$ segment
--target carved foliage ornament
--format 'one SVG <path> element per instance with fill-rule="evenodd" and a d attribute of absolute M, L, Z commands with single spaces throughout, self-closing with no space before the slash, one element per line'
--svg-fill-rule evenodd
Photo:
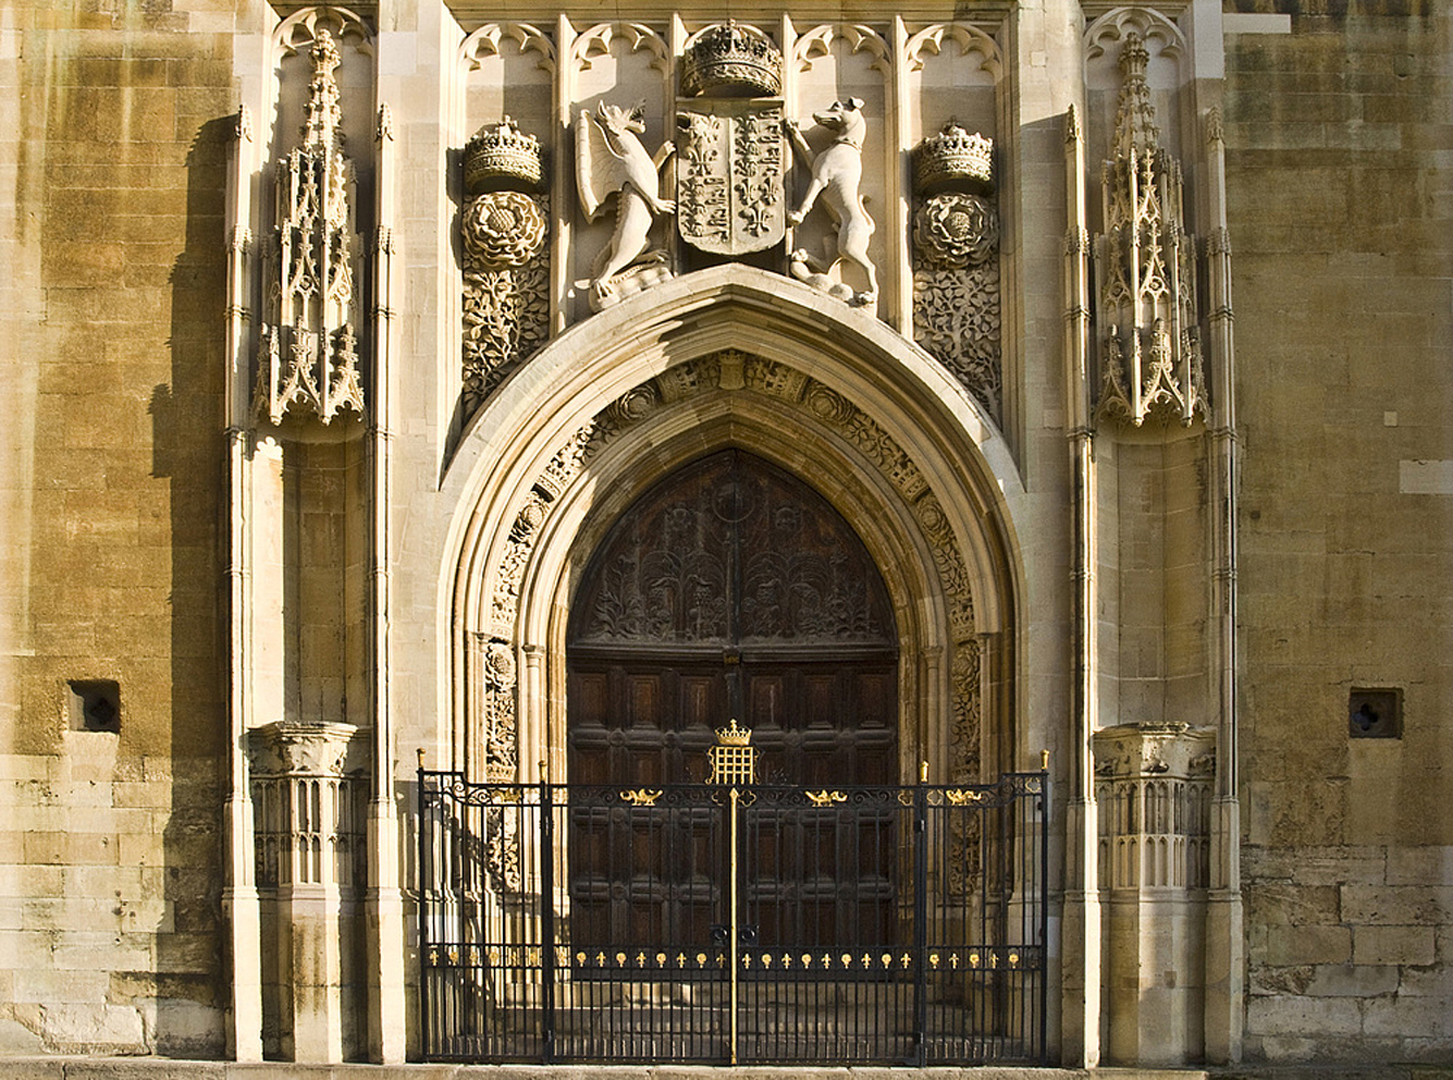
<path fill-rule="evenodd" d="M 917 342 L 938 359 L 997 419 L 1002 399 L 1001 318 L 997 213 L 991 200 L 970 194 L 948 193 L 932 196 L 920 205 L 915 218 L 914 329 Z"/>
<path fill-rule="evenodd" d="M 345 409 L 361 417 L 364 406 L 359 367 L 355 284 L 362 278 L 361 247 L 354 220 L 355 180 L 353 164 L 342 152 L 341 111 L 334 73 L 342 60 L 329 30 L 320 27 L 312 46 L 313 71 L 301 144 L 278 163 L 276 175 L 276 225 L 266 259 L 266 317 L 262 323 L 255 401 L 256 413 L 277 425 L 295 407 L 312 412 L 325 425 Z"/>

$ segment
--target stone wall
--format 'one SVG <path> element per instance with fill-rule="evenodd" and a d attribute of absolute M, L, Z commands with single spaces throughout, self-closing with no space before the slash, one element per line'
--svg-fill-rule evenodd
<path fill-rule="evenodd" d="M 233 13 L 228 3 L 37 2 L 7 3 L 0 27 L 0 261 L 4 266 L 4 430 L 0 467 L 0 791 L 0 1049 L 208 1054 L 220 1050 L 226 989 L 219 930 L 221 771 L 225 729 L 225 665 L 221 662 L 219 500 L 224 491 L 220 389 L 222 374 L 224 119 L 236 107 L 231 85 Z M 94 731 L 71 709 L 72 681 L 115 685 L 121 712 Z"/>
<path fill-rule="evenodd" d="M 1427 2 L 1325 3 L 1276 1 L 1274 11 L 1290 14 L 1290 33 L 1228 36 L 1226 119 L 1244 472 L 1241 508 L 1242 752 L 1249 977 L 1247 1056 L 1354 1060 L 1448 1057 L 1453 1040 L 1453 805 L 1446 796 L 1453 779 L 1453 643 L 1447 598 L 1453 594 L 1453 488 L 1446 481 L 1453 436 L 1446 416 L 1453 380 L 1448 361 L 1453 340 L 1453 19 L 1446 5 Z M 1349 694 L 1367 688 L 1401 690 L 1405 720 L 1401 739 L 1349 738 Z M 1243 11 L 1274 9 L 1242 2 Z"/>

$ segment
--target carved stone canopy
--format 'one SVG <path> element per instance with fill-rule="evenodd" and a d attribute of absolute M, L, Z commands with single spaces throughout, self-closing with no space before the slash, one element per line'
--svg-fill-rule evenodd
<path fill-rule="evenodd" d="M 320 29 L 311 49 L 315 72 L 309 89 L 302 143 L 278 161 L 273 185 L 277 205 L 273 233 L 265 258 L 267 295 L 259 338 L 254 409 L 260 419 L 279 426 L 287 416 L 310 415 L 325 426 L 342 413 L 360 419 L 364 411 L 359 329 L 361 318 L 358 289 L 363 279 L 363 265 L 355 218 L 356 178 L 353 162 L 344 155 L 339 90 L 334 74 L 342 58 L 328 30 Z"/>

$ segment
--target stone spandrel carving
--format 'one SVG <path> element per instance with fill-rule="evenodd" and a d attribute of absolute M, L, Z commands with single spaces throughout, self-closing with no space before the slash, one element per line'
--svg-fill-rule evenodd
<path fill-rule="evenodd" d="M 798 155 L 810 171 L 810 181 L 798 206 L 787 215 L 788 225 L 801 224 L 821 197 L 837 224 L 836 233 L 828 241 L 825 259 L 818 259 L 804 249 L 796 249 L 789 258 L 789 268 L 794 276 L 817 289 L 856 305 L 871 305 L 877 298 L 876 269 L 867 251 L 875 227 L 860 192 L 862 169 L 862 149 L 867 126 L 861 99 L 850 98 L 833 103 L 829 108 L 813 114 L 814 122 L 828 131 L 832 141 L 815 155 L 799 125 L 791 122 L 785 127 Z M 843 261 L 858 267 L 867 280 L 867 289 L 858 291 L 831 278 L 833 270 Z"/>
<path fill-rule="evenodd" d="M 1161 146 L 1145 72 L 1150 57 L 1137 33 L 1128 33 L 1119 59 L 1123 78 L 1116 120 L 1115 155 L 1103 168 L 1104 234 L 1097 236 L 1094 254 L 1099 282 L 1098 308 L 1100 376 L 1099 416 L 1119 417 L 1138 427 L 1155 412 L 1189 424 L 1206 410 L 1195 284 L 1195 241 L 1184 229 L 1181 165 Z"/>
<path fill-rule="evenodd" d="M 676 201 L 660 197 L 659 169 L 676 148 L 669 140 L 662 143 L 655 155 L 648 154 L 638 137 L 645 132 L 642 106 L 627 109 L 601 102 L 593 113 L 582 109 L 576 127 L 576 177 L 581 206 L 588 222 L 596 222 L 610 198 L 615 197 L 615 227 L 611 240 L 596 259 L 590 289 L 591 309 L 600 311 L 630 294 L 672 277 L 666 253 L 663 249 L 651 250 L 649 235 L 655 216 L 676 214 Z"/>
<path fill-rule="evenodd" d="M 362 416 L 364 400 L 359 370 L 356 285 L 362 279 L 361 246 L 355 227 L 355 179 L 353 163 L 344 156 L 338 86 L 333 75 L 342 60 L 330 32 L 320 27 L 312 46 L 313 67 L 302 143 L 278 163 L 275 180 L 276 202 L 275 230 L 266 258 L 266 315 L 262 324 L 254 407 L 260 417 L 278 425 L 292 410 L 309 411 L 327 425 L 343 410 Z"/>

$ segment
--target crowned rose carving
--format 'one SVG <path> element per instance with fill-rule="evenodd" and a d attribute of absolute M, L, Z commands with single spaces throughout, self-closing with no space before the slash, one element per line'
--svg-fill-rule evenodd
<path fill-rule="evenodd" d="M 961 268 L 986 261 L 996 250 L 998 238 L 997 214 L 992 204 L 983 198 L 967 194 L 947 193 L 930 198 L 920 209 L 917 215 L 914 236 L 920 252 L 932 261 L 952 268 Z"/>
<path fill-rule="evenodd" d="M 547 224 L 539 205 L 530 196 L 514 191 L 499 191 L 478 196 L 469 203 L 463 214 L 463 232 L 466 250 L 472 259 L 490 270 L 522 266 L 541 252 L 545 240 Z"/>

